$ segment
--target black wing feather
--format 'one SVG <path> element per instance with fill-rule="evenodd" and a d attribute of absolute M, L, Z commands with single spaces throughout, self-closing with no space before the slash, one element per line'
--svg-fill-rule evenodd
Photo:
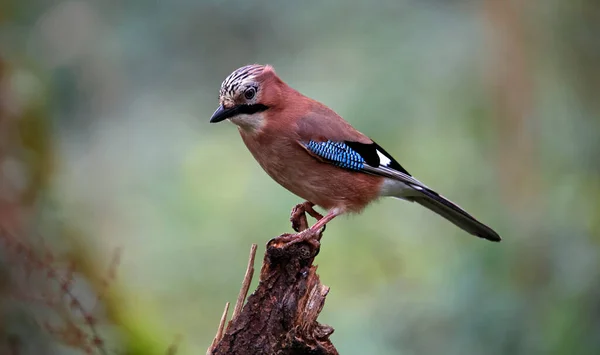
<path fill-rule="evenodd" d="M 373 167 L 379 167 L 381 163 L 378 151 L 382 154 L 386 156 L 391 162 L 384 166 L 403 173 L 410 176 L 410 173 L 405 169 L 388 153 L 380 146 L 376 143 L 367 144 L 356 142 L 345 141 L 345 143 L 363 157 L 366 163 Z"/>

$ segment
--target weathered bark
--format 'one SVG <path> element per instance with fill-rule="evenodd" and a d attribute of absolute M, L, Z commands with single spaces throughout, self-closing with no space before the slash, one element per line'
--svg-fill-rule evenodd
<path fill-rule="evenodd" d="M 218 334 L 208 351 L 211 355 L 232 354 L 279 354 L 283 355 L 302 354 L 328 355 L 339 354 L 328 337 L 334 332 L 332 327 L 318 323 L 317 318 L 323 307 L 329 288 L 321 284 L 313 262 L 319 250 L 320 234 L 305 231 L 302 238 L 290 235 L 283 235 L 270 241 L 267 245 L 260 276 L 259 284 L 238 315 L 234 314 L 221 338 Z M 306 228 L 306 217 L 300 219 L 301 230 Z M 247 272 L 244 285 L 249 284 L 252 272 Z M 243 296 L 238 301 L 243 303 Z M 242 290 L 241 295 L 246 293 Z"/>

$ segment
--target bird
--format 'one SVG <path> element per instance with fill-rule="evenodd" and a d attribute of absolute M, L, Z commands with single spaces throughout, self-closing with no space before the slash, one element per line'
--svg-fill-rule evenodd
<path fill-rule="evenodd" d="M 359 213 L 368 205 L 381 197 L 392 197 L 411 202 L 415 202 L 434 212 L 468 233 L 480 238 L 495 242 L 501 241 L 500 235 L 457 205 L 416 179 L 376 142 L 357 130 L 329 107 L 300 93 L 282 80 L 271 65 L 251 64 L 236 69 L 222 82 L 219 93 L 219 105 L 210 118 L 210 123 L 229 121 L 236 125 L 243 141 L 250 152 L 266 173 L 274 180 L 289 191 L 305 200 L 303 205 L 307 212 L 319 220 L 308 229 L 309 232 L 322 231 L 328 222 L 340 215 L 348 213 Z M 311 208 L 316 205 L 328 211 L 323 217 Z"/>

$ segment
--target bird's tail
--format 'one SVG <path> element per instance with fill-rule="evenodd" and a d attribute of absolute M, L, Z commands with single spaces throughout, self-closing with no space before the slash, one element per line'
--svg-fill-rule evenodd
<path fill-rule="evenodd" d="M 469 233 L 478 237 L 497 242 L 501 241 L 501 237 L 492 229 L 477 220 L 457 205 L 432 190 L 426 189 L 419 189 L 420 194 L 417 196 L 411 196 L 410 200 L 414 201 L 436 213 L 448 220 L 460 228 Z"/>

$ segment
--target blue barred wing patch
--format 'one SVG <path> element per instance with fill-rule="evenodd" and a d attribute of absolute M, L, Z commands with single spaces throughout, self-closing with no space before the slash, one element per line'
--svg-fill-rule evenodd
<path fill-rule="evenodd" d="M 328 141 L 324 142 L 316 142 L 312 140 L 305 144 L 305 147 L 311 152 L 320 157 L 340 167 L 358 171 L 363 169 L 365 162 L 361 155 L 355 151 L 346 144 L 341 142 Z"/>

